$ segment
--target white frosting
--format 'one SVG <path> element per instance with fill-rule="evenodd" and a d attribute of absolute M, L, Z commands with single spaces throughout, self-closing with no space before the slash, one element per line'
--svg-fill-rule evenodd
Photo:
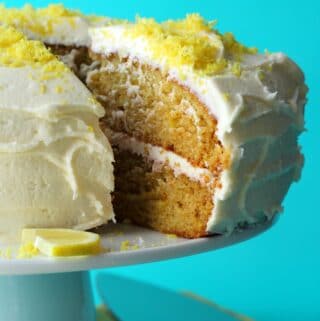
<path fill-rule="evenodd" d="M 95 101 L 91 94 L 71 72 L 61 74 L 57 77 L 47 80 L 42 80 L 40 72 L 33 67 L 16 68 L 0 67 L 1 72 L 0 83 L 1 107 L 10 110 L 23 110 L 29 112 L 36 112 L 44 115 L 49 114 L 53 115 L 62 112 L 78 112 L 80 111 L 94 113 L 99 118 L 103 116 L 105 112 L 102 106 Z"/>
<path fill-rule="evenodd" d="M 12 23 L 13 26 L 22 32 L 30 39 L 39 40 L 51 45 L 59 44 L 60 45 L 82 47 L 89 47 L 91 42 L 89 34 L 89 28 L 101 26 L 108 24 L 111 20 L 107 18 L 103 18 L 95 20 L 90 20 L 84 16 L 64 17 L 55 17 L 54 21 L 51 17 L 42 16 L 33 22 L 29 22 L 29 26 L 26 26 L 18 20 L 14 23 Z M 48 25 L 52 28 L 44 33 L 39 27 L 43 27 L 45 31 Z M 35 29 L 31 27 L 35 25 Z M 1 23 L 1 17 L 0 19 L 0 25 Z"/>
<path fill-rule="evenodd" d="M 82 17 L 73 17 L 72 19 L 68 18 L 69 19 L 63 18 L 56 18 L 55 22 L 52 25 L 52 31 L 44 35 L 40 33 L 33 31 L 28 28 L 22 28 L 18 25 L 15 26 L 20 29 L 29 39 L 34 39 L 43 41 L 49 44 L 73 45 L 82 46 L 86 46 L 90 45 L 90 38 L 88 34 L 89 25 L 89 21 Z M 43 25 L 48 25 L 48 22 L 46 21 L 46 17 L 43 17 Z"/>
<path fill-rule="evenodd" d="M 281 209 L 281 203 L 292 181 L 298 179 L 303 161 L 297 143 L 297 138 L 303 129 L 303 117 L 306 89 L 302 72 L 291 60 L 281 53 L 263 55 L 259 54 L 244 56 L 241 63 L 242 72 L 240 77 L 236 76 L 229 70 L 217 76 L 201 76 L 188 67 L 182 68 L 183 79 L 180 71 L 173 68 L 167 68 L 166 57 L 155 60 L 146 38 L 132 38 L 125 31 L 128 26 L 119 25 L 100 28 L 94 28 L 89 31 L 92 39 L 91 50 L 107 56 L 113 53 L 136 60 L 167 71 L 169 77 L 190 88 L 207 107 L 209 113 L 218 120 L 217 136 L 223 145 L 231 154 L 231 167 L 223 171 L 220 179 L 222 188 L 216 190 L 213 196 L 213 211 L 207 226 L 208 232 L 230 232 L 240 224 L 260 222 L 264 217 L 270 218 Z M 217 38 L 220 57 L 224 56 L 224 48 Z M 195 126 L 198 118 L 194 117 Z"/>
<path fill-rule="evenodd" d="M 0 234 L 17 232 L 24 227 L 63 227 L 81 229 L 88 229 L 106 222 L 114 217 L 110 194 L 114 187 L 113 170 L 113 154 L 109 143 L 99 127 L 99 118 L 105 114 L 103 108 L 94 101 L 90 93 L 72 73 L 66 70 L 59 78 L 41 80 L 43 69 L 35 66 L 14 68 L 0 65 Z"/>
<path fill-rule="evenodd" d="M 0 24 L 11 25 L 25 34 L 28 38 L 42 41 L 48 44 L 57 45 L 74 46 L 79 47 L 83 46 L 87 47 L 90 45 L 91 41 L 89 34 L 89 28 L 103 26 L 111 24 L 114 20 L 107 17 L 87 16 L 74 12 L 70 12 L 65 15 L 59 15 L 59 10 L 66 10 L 60 5 L 51 5 L 51 7 L 56 7 L 55 12 L 48 11 L 42 11 L 43 9 L 24 8 L 20 9 L 0 7 Z"/>

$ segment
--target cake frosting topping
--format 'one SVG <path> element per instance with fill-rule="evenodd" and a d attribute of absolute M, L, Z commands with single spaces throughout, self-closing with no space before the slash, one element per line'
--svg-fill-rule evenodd
<path fill-rule="evenodd" d="M 90 43 L 90 39 L 88 33 L 89 26 L 94 26 L 107 25 L 113 23 L 113 20 L 104 17 L 85 15 L 82 14 L 78 11 L 70 10 L 59 4 L 52 4 L 45 8 L 36 9 L 29 5 L 25 5 L 22 9 L 12 8 L 7 8 L 3 5 L 0 6 L 0 16 L 1 24 L 12 25 L 27 35 L 29 39 L 35 39 L 43 41 L 48 44 L 75 45 L 79 47 L 82 46 L 88 46 Z"/>
<path fill-rule="evenodd" d="M 42 77 L 47 78 L 53 78 L 58 77 L 67 71 L 67 67 L 62 63 L 56 59 L 56 57 L 45 48 L 41 42 L 37 41 L 27 41 L 20 32 L 11 27 L 1 27 L 0 40 L 0 62 L 2 66 L 11 67 L 24 67 L 28 66 L 32 68 L 37 68 L 41 67 Z"/>
<path fill-rule="evenodd" d="M 216 30 L 213 29 L 215 22 L 207 22 L 198 14 L 188 14 L 184 20 L 169 20 L 162 23 L 157 23 L 154 19 L 138 18 L 135 24 L 124 26 L 127 30 L 124 34 L 137 39 L 142 38 L 147 39 L 149 48 L 154 59 L 160 61 L 164 59 L 166 64 L 171 67 L 190 67 L 196 72 L 205 75 L 210 75 L 219 74 L 229 68 L 234 74 L 239 74 L 239 64 L 228 58 L 232 57 L 239 61 L 244 54 L 256 53 L 256 48 L 247 48 L 235 40 L 233 34 L 229 33 L 222 35 Z"/>
<path fill-rule="evenodd" d="M 0 199 L 0 235 L 4 233 L 14 233 L 25 227 L 69 227 L 85 229 L 99 225 L 113 217 L 110 193 L 113 189 L 113 171 L 112 167 L 113 155 L 110 145 L 99 127 L 99 117 L 103 116 L 104 111 L 78 79 L 38 41 L 29 41 L 21 34 L 11 27 L 0 26 L 0 184 L 1 188 Z"/>
<path fill-rule="evenodd" d="M 185 19 L 176 21 L 170 20 L 158 24 L 154 19 L 138 18 L 135 24 L 119 24 L 103 29 L 102 34 L 106 41 L 110 41 L 110 47 L 111 51 L 113 42 L 117 48 L 116 42 L 120 35 L 122 39 L 127 39 L 134 44 L 132 54 L 144 51 L 145 56 L 162 65 L 162 67 L 175 68 L 183 75 L 190 70 L 199 74 L 209 76 L 223 73 L 229 71 L 238 76 L 241 74 L 241 68 L 239 63 L 245 54 L 254 54 L 258 51 L 254 48 L 248 48 L 236 41 L 232 33 L 227 33 L 223 35 L 213 28 L 216 22 L 207 22 L 198 14 L 188 14 Z M 93 40 L 93 44 L 99 46 L 99 42 Z"/>

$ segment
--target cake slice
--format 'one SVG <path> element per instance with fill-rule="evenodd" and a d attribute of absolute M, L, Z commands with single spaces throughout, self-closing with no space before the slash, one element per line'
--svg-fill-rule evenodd
<path fill-rule="evenodd" d="M 110 194 L 114 189 L 113 166 L 113 154 L 109 142 L 99 127 L 99 118 L 104 117 L 104 110 L 76 76 L 38 41 L 28 41 L 22 34 L 12 27 L 0 26 L 0 231 L 0 235 L 14 234 L 26 227 L 53 227 L 83 229 L 93 228 L 106 222 L 114 217 Z"/>
<path fill-rule="evenodd" d="M 304 128 L 303 118 L 306 92 L 303 74 L 294 62 L 281 53 L 269 54 L 259 54 L 256 49 L 243 46 L 229 33 L 222 35 L 200 16 L 194 13 L 179 21 L 167 21 L 160 24 L 151 19 L 139 18 L 135 24 L 120 24 L 89 30 L 92 39 L 90 54 L 94 61 L 99 61 L 100 67 L 87 74 L 86 82 L 88 87 L 105 107 L 106 115 L 102 121 L 115 152 L 115 172 L 116 182 L 114 206 L 118 218 L 129 218 L 138 223 L 166 232 L 193 238 L 214 233 L 222 234 L 270 219 L 282 209 L 281 204 L 292 182 L 299 178 L 303 159 L 297 141 L 298 136 Z"/>
<path fill-rule="evenodd" d="M 103 18 L 86 17 L 79 13 L 67 10 L 60 6 L 51 6 L 37 10 L 27 7 L 20 11 L 16 9 L 3 9 L 0 19 L 24 30 L 38 30 L 39 26 L 46 25 L 44 33 L 30 33 L 31 37 L 41 39 L 74 70 L 104 107 L 106 113 L 101 122 L 101 126 L 111 142 L 115 155 L 115 189 L 113 203 L 117 220 L 129 219 L 134 222 L 164 232 L 192 238 L 218 233 L 224 234 L 272 219 L 274 215 L 282 210 L 282 202 L 292 182 L 299 178 L 303 160 L 297 140 L 304 127 L 304 108 L 307 90 L 302 72 L 296 64 L 282 53 L 262 54 L 237 42 L 231 33 L 221 34 L 213 24 L 194 13 L 181 20 L 158 23 L 154 20 L 140 18 L 134 23 Z M 31 16 L 29 10 L 35 18 L 26 23 L 25 18 Z M 68 24 L 67 33 L 58 28 Z M 17 18 L 12 18 L 13 12 L 18 13 Z"/>

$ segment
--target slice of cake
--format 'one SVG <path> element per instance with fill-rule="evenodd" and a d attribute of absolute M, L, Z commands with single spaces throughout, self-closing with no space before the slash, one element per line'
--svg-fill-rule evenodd
<path fill-rule="evenodd" d="M 113 212 L 110 193 L 114 190 L 113 168 L 112 164 L 113 156 L 112 150 L 105 136 L 99 128 L 99 120 L 104 114 L 104 110 L 95 100 L 90 93 L 72 72 L 38 41 L 28 41 L 22 34 L 11 27 L 0 26 L 0 234 L 13 234 L 25 227 L 62 227 L 78 229 L 88 229 L 102 224 L 113 218 Z"/>
<path fill-rule="evenodd" d="M 32 30 L 39 28 L 39 21 L 47 27 L 43 34 L 30 36 L 41 39 L 75 71 L 105 108 L 106 113 L 101 122 L 104 131 L 111 141 L 115 155 L 115 189 L 113 202 L 117 220 L 128 218 L 134 222 L 164 232 L 192 238 L 215 233 L 226 233 L 268 220 L 281 210 L 282 201 L 291 183 L 299 178 L 303 160 L 297 141 L 298 136 L 304 129 L 304 108 L 307 92 L 303 74 L 294 62 L 281 53 L 271 54 L 262 54 L 237 42 L 231 33 L 221 34 L 209 23 L 196 14 L 189 15 L 183 20 L 158 23 L 151 19 L 137 19 L 136 24 L 99 18 L 89 18 L 59 6 L 51 6 L 45 9 L 35 10 L 28 7 L 20 11 L 17 19 L 9 18 L 13 11 L 3 8 L 0 12 L 0 20 L 15 24 L 18 28 Z M 70 25 L 69 32 L 65 34 L 57 28 L 47 28 L 53 24 Z M 29 9 L 36 18 L 26 24 L 23 17 L 29 17 Z M 86 28 L 80 27 L 85 22 Z M 81 42 L 83 36 L 87 41 Z"/>
<path fill-rule="evenodd" d="M 237 42 L 231 33 L 222 35 L 198 15 L 193 14 L 180 21 L 169 21 L 159 24 L 152 19 L 138 19 L 135 24 L 123 24 L 90 30 L 92 41 L 90 50 L 93 61 L 99 61 L 101 66 L 87 74 L 86 83 L 106 109 L 103 125 L 115 151 L 115 171 L 116 183 L 114 207 L 119 218 L 129 218 L 138 223 L 163 231 L 190 237 L 196 237 L 214 233 L 225 233 L 270 219 L 281 210 L 281 203 L 292 182 L 298 179 L 303 161 L 297 141 L 298 136 L 304 128 L 303 118 L 306 92 L 303 75 L 299 68 L 282 53 L 270 54 L 259 54 L 256 49 L 248 48 Z"/>

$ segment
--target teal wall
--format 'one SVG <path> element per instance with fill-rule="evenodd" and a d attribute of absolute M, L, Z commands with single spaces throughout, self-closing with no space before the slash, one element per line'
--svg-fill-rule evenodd
<path fill-rule="evenodd" d="M 218 251 L 186 258 L 157 263 L 122 268 L 110 269 L 113 273 L 127 276 L 169 288 L 181 290 L 190 290 L 241 312 L 246 313 L 260 321 L 299 321 L 303 320 L 320 321 L 320 204 L 320 148 L 319 144 L 320 124 L 320 90 L 319 83 L 320 75 L 319 58 L 320 44 L 319 5 L 316 0 L 292 1 L 273 0 L 265 1 L 218 1 L 212 0 L 184 1 L 180 0 L 142 1 L 79 1 L 63 1 L 67 5 L 78 8 L 86 12 L 132 19 L 137 13 L 143 16 L 153 16 L 159 19 L 183 17 L 187 12 L 199 12 L 209 19 L 218 19 L 218 28 L 222 31 L 233 31 L 238 39 L 249 45 L 272 51 L 284 51 L 298 63 L 305 72 L 308 85 L 310 87 L 309 100 L 306 111 L 306 131 L 300 139 L 306 159 L 304 171 L 300 182 L 292 186 L 284 204 L 285 210 L 279 221 L 273 229 L 251 241 Z M 8 1 L 6 5 L 21 5 L 24 1 Z M 32 1 L 35 6 L 46 5 L 48 1 Z"/>

